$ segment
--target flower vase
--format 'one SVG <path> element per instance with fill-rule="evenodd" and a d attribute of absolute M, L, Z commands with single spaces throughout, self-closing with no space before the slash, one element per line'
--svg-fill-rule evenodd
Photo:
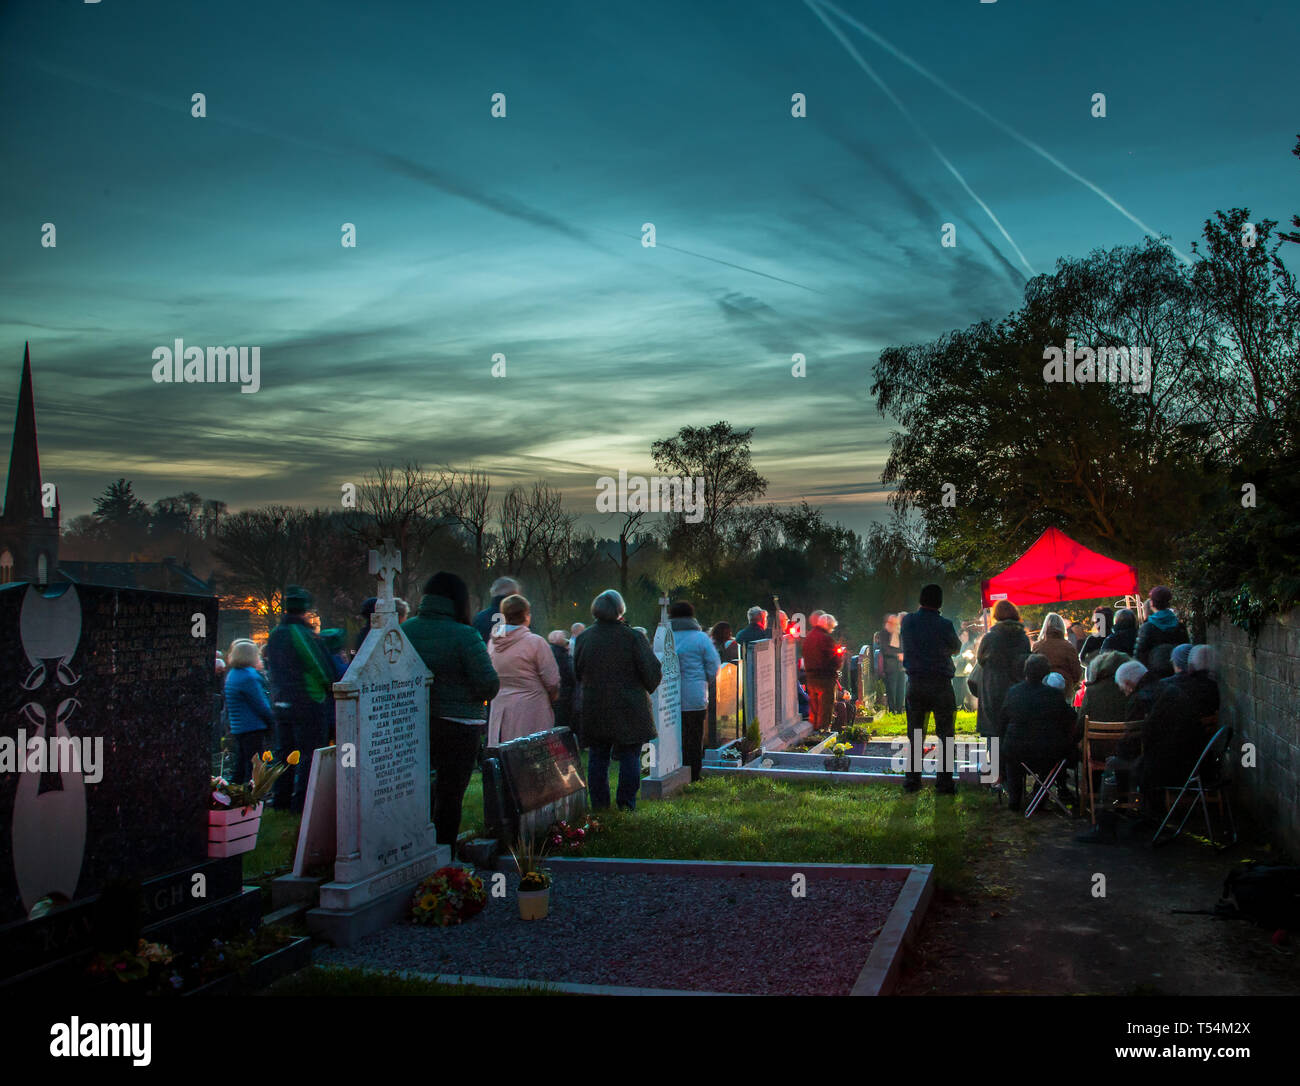
<path fill-rule="evenodd" d="M 529 891 L 521 890 L 517 891 L 519 913 L 522 920 L 533 920 L 546 918 L 549 911 L 549 896 L 550 886 L 541 889 Z"/>

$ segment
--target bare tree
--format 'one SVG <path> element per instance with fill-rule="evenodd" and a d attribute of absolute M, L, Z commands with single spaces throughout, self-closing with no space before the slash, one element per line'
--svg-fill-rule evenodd
<path fill-rule="evenodd" d="M 618 567 L 620 578 L 620 592 L 626 597 L 628 591 L 630 560 L 646 543 L 649 537 L 644 533 L 638 533 L 637 529 L 642 519 L 646 515 L 645 511 L 622 513 L 623 520 L 618 537 L 619 547 L 619 555 L 618 559 L 606 552 L 601 552 Z M 635 541 L 635 545 L 629 548 L 631 541 Z"/>
<path fill-rule="evenodd" d="M 475 596 L 481 595 L 486 583 L 487 559 L 491 544 L 492 503 L 490 482 L 484 473 L 473 471 L 454 474 L 448 487 L 442 498 L 441 509 L 443 516 L 455 523 L 466 535 L 474 557 L 474 575 L 471 590 Z"/>
<path fill-rule="evenodd" d="M 513 485 L 503 497 L 498 515 L 500 531 L 497 546 L 499 563 L 510 576 L 518 576 L 544 543 L 552 537 L 565 516 L 560 493 L 542 482 L 535 482 L 529 490 L 518 484 Z"/>
<path fill-rule="evenodd" d="M 258 601 L 257 612 L 269 616 L 277 615 L 281 609 L 283 588 L 290 583 L 303 583 L 312 579 L 316 547 L 312 544 L 309 521 L 312 515 L 303 509 L 285 506 L 270 506 L 261 509 L 244 511 L 227 517 L 220 527 L 213 546 L 213 552 L 229 571 L 226 583 L 236 593 L 242 593 Z"/>
<path fill-rule="evenodd" d="M 380 462 L 374 472 L 365 476 L 360 487 L 358 507 L 364 516 L 362 531 L 372 546 L 385 538 L 392 538 L 404 557 L 398 583 L 400 594 L 408 595 L 410 585 L 417 574 L 425 544 L 445 524 L 440 514 L 440 505 L 449 488 L 451 477 L 449 471 L 427 471 L 418 462 L 408 461 L 399 467 Z"/>
<path fill-rule="evenodd" d="M 590 530 L 578 531 L 577 518 L 574 514 L 563 514 L 547 524 L 541 533 L 535 552 L 534 565 L 541 573 L 548 621 L 563 612 L 563 599 L 575 576 L 595 561 L 597 550 L 594 537 Z"/>

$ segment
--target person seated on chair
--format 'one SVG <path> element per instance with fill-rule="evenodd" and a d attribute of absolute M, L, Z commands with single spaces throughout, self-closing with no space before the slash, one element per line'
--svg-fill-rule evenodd
<path fill-rule="evenodd" d="M 1097 721 L 1118 721 L 1127 719 L 1127 695 L 1116 682 L 1116 673 L 1120 666 L 1129 661 L 1129 657 L 1121 652 L 1110 651 L 1097 654 L 1087 666 L 1087 681 L 1082 702 L 1076 713 L 1076 741 L 1081 740 L 1086 719 Z"/>
<path fill-rule="evenodd" d="M 1043 654 L 1030 654 L 1024 665 L 1024 680 L 1009 690 L 1000 712 L 1004 740 L 1002 752 L 1003 774 L 1008 783 L 1009 808 L 1013 811 L 1022 810 L 1026 765 L 1044 779 L 1059 760 L 1070 758 L 1072 749 L 1073 711 L 1065 702 L 1060 691 L 1046 684 L 1044 680 L 1052 670 L 1051 662 Z M 1069 798 L 1063 781 L 1058 775 L 1058 787 L 1064 798 Z"/>
<path fill-rule="evenodd" d="M 1173 650 L 1172 659 L 1176 674 L 1161 681 L 1163 686 L 1175 686 L 1191 697 L 1200 717 L 1205 718 L 1217 714 L 1220 704 L 1220 696 L 1218 686 L 1213 674 L 1216 665 L 1214 648 L 1208 645 L 1192 646 L 1184 643 Z"/>
<path fill-rule="evenodd" d="M 1163 787 L 1180 787 L 1186 782 L 1207 742 L 1207 737 L 1202 723 L 1204 703 L 1197 695 L 1203 692 L 1183 684 L 1161 682 L 1159 695 L 1142 724 L 1142 757 L 1137 771 L 1144 812 L 1147 818 L 1158 817 L 1163 807 Z"/>

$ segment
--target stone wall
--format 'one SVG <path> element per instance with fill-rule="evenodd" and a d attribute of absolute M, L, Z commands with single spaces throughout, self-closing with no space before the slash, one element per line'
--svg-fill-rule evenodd
<path fill-rule="evenodd" d="M 1249 809 L 1261 826 L 1269 830 L 1275 844 L 1289 854 L 1291 862 L 1300 862 L 1300 608 L 1268 620 L 1253 651 L 1247 633 L 1224 620 L 1210 629 L 1208 640 L 1217 648 L 1223 703 L 1230 716 L 1221 714 L 1221 721 L 1235 727 L 1233 743 L 1236 753 L 1234 800 Z M 1240 765 L 1242 743 L 1254 743 L 1256 763 L 1252 769 Z"/>

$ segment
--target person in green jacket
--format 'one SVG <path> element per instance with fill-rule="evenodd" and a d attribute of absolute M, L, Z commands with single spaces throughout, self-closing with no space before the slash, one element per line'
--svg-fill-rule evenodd
<path fill-rule="evenodd" d="M 450 572 L 438 572 L 427 580 L 417 614 L 400 626 L 434 676 L 430 692 L 430 764 L 435 776 L 433 818 L 438 843 L 451 846 L 454 854 L 461 819 L 464 795 L 476 764 L 488 717 L 488 702 L 498 694 L 500 684 L 484 642 L 471 623 L 468 588 L 463 580 Z"/>

